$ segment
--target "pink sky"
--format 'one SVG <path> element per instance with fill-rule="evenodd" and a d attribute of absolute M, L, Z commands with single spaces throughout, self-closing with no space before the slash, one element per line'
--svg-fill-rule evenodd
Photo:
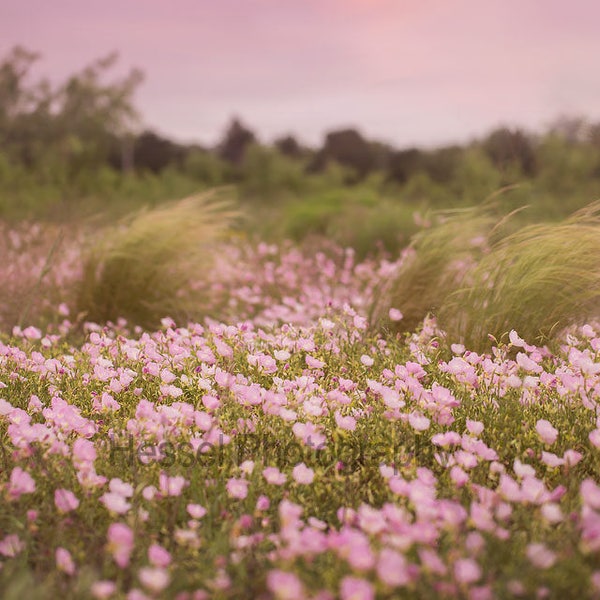
<path fill-rule="evenodd" d="M 467 138 L 501 124 L 542 127 L 561 114 L 581 114 L 600 120 L 600 3 L 596 0 L 107 0 L 26 0 L 14 1 L 0 0 L 0 52 L 3 56 L 17 42 L 44 55 L 37 72 L 59 79 L 114 49 L 121 53 L 120 70 L 136 65 L 144 70 L 147 77 L 136 98 L 146 124 L 176 138 L 210 144 L 217 141 L 230 117 L 236 113 L 267 141 L 289 131 L 310 144 L 319 143 L 325 130 L 355 124 L 365 135 L 401 145 L 440 143 Z"/>

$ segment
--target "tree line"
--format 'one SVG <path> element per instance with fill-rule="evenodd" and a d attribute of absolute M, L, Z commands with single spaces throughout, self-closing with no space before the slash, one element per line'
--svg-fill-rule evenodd
<path fill-rule="evenodd" d="M 41 55 L 17 46 L 0 62 L 0 171 L 18 167 L 41 181 L 51 180 L 68 186 L 83 182 L 94 170 L 107 169 L 121 173 L 161 173 L 167 170 L 177 170 L 208 184 L 238 183 L 255 178 L 262 168 L 270 182 L 273 178 L 269 170 L 293 163 L 296 175 L 311 176 L 338 169 L 340 183 L 350 186 L 359 183 L 376 174 L 385 182 L 402 186 L 419 176 L 437 185 L 449 185 L 455 180 L 467 157 L 475 152 L 498 172 L 500 184 L 534 178 L 544 169 L 552 145 L 590 153 L 583 175 L 600 179 L 600 123 L 590 123 L 580 118 L 560 118 L 544 134 L 534 134 L 518 128 L 501 127 L 473 142 L 427 150 L 415 147 L 400 149 L 365 137 L 354 128 L 330 131 L 319 148 L 306 148 L 292 135 L 283 136 L 271 144 L 261 143 L 256 133 L 238 118 L 233 118 L 216 147 L 180 143 L 142 126 L 142 120 L 134 102 L 135 91 L 143 80 L 143 73 L 135 68 L 121 78 L 109 78 L 118 57 L 115 53 L 99 59 L 58 84 L 52 84 L 46 79 L 32 80 L 32 68 Z"/>

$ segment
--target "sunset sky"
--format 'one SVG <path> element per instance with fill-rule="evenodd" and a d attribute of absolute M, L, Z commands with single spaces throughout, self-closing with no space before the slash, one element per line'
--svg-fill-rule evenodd
<path fill-rule="evenodd" d="M 4 56 L 15 43 L 43 53 L 36 72 L 59 80 L 94 59 L 116 49 L 121 53 L 120 72 L 137 65 L 147 76 L 136 97 L 145 124 L 180 140 L 216 143 L 230 117 L 236 113 L 266 141 L 289 131 L 307 143 L 318 144 L 325 130 L 354 125 L 366 135 L 402 146 L 416 143 L 430 145 L 466 139 L 502 123 L 540 129 L 561 114 L 582 114 L 600 120 L 600 2 L 594 0 L 348 0 L 19 0 L 0 0 L 0 53 Z"/>

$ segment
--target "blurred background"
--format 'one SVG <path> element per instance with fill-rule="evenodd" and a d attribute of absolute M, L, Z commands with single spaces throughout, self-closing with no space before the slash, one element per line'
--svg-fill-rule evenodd
<path fill-rule="evenodd" d="M 514 183 L 502 200 L 508 210 L 528 204 L 523 220 L 558 219 L 598 198 L 600 187 L 600 4 L 591 0 L 487 0 L 422 0 L 221 0 L 123 1 L 25 0 L 0 6 L 0 217 L 6 220 L 77 220 L 100 214 L 109 220 L 145 205 L 153 205 L 225 184 L 247 212 L 246 233 L 272 240 L 322 235 L 367 254 L 377 249 L 392 251 L 404 246 L 412 233 L 428 222 L 432 210 L 475 205 Z"/>

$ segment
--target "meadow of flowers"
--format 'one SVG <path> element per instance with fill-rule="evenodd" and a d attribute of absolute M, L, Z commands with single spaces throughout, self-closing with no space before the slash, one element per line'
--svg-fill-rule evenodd
<path fill-rule="evenodd" d="M 377 598 L 591 598 L 600 596 L 600 327 L 590 324 L 573 328 L 549 346 L 537 346 L 514 331 L 487 353 L 476 353 L 444 335 L 433 319 L 426 319 L 414 334 L 391 334 L 370 327 L 370 308 L 384 281 L 394 274 L 404 259 L 356 261 L 351 251 L 328 246 L 310 253 L 289 245 L 223 244 L 207 277 L 192 285 L 203 288 L 206 319 L 180 324 L 166 317 L 155 331 L 144 331 L 122 320 L 106 324 L 84 323 L 69 300 L 80 269 L 75 246 L 66 248 L 50 274 L 41 278 L 49 246 L 19 232 L 8 239 L 5 255 L 15 252 L 28 288 L 36 294 L 30 314 L 52 308 L 55 317 L 43 327 L 18 325 L 0 342 L 0 589 L 5 598 L 172 598 L 183 599 L 228 598 L 371 600 Z M 19 279 L 5 262 L 0 274 L 7 297 Z M 402 306 L 391 306 L 386 317 L 394 324 L 403 321 Z"/>

